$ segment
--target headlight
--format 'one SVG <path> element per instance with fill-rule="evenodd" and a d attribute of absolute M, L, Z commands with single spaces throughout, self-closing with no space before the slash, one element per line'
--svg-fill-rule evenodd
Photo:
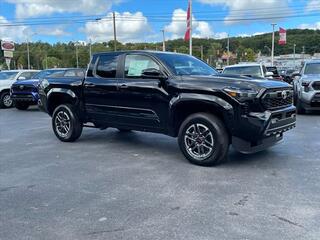
<path fill-rule="evenodd" d="M 44 89 L 48 87 L 49 86 L 49 82 L 45 79 L 41 80 L 40 81 L 39 86 Z"/>
<path fill-rule="evenodd" d="M 224 91 L 230 96 L 236 99 L 241 102 L 245 102 L 243 101 L 254 99 L 258 94 L 258 92 L 253 90 L 245 90 L 233 88 L 225 88 Z"/>

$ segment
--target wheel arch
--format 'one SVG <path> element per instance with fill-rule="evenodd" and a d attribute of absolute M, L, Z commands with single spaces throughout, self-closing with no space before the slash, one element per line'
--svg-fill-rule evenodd
<path fill-rule="evenodd" d="M 70 104 L 74 105 L 78 104 L 78 99 L 76 95 L 72 90 L 68 89 L 52 89 L 48 92 L 47 97 L 47 108 L 49 115 L 52 115 L 56 107 L 62 104 Z"/>
<path fill-rule="evenodd" d="M 225 124 L 228 131 L 229 131 L 231 126 L 233 117 L 234 115 L 234 111 L 232 105 L 222 99 L 218 97 L 209 95 L 191 94 L 183 94 L 170 103 L 170 135 L 175 137 L 178 135 L 179 129 L 181 125 L 186 118 L 192 114 L 201 112 L 208 113 L 212 114 L 219 118 Z"/>

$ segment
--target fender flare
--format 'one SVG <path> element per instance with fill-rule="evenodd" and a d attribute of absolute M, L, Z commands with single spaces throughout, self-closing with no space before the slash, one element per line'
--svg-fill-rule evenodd
<path fill-rule="evenodd" d="M 214 108 L 222 112 L 225 121 L 226 120 L 227 120 L 226 124 L 230 125 L 232 121 L 231 121 L 234 117 L 234 109 L 232 105 L 225 100 L 217 96 L 213 95 L 204 94 L 190 93 L 182 93 L 177 96 L 171 99 L 171 100 L 169 104 L 169 119 L 171 131 L 174 132 L 175 120 L 175 114 L 176 110 L 180 105 L 181 104 L 186 104 L 187 102 L 191 102 L 195 103 L 212 105 Z"/>

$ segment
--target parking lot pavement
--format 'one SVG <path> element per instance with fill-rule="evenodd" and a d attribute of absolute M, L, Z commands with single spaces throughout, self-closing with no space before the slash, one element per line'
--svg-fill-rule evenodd
<path fill-rule="evenodd" d="M 267 151 L 253 155 L 244 155 L 231 151 L 228 162 L 218 167 L 205 168 L 189 164 L 181 154 L 175 139 L 160 135 L 139 132 L 121 133 L 113 129 L 102 131 L 85 128 L 81 139 L 75 143 L 63 143 L 58 141 L 52 132 L 50 118 L 34 108 L 25 112 L 12 109 L 0 111 L 0 239 L 8 240 L 39 239 L 140 239 L 171 239 L 320 239 L 320 155 L 320 115 L 298 116 L 298 125 L 296 129 L 286 134 L 284 142 Z"/>

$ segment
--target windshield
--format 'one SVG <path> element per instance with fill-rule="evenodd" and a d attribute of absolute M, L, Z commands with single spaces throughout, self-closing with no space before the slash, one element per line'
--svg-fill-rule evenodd
<path fill-rule="evenodd" d="M 19 72 L 15 71 L 11 71 L 9 72 L 0 72 L 0 80 L 14 80 L 16 76 Z"/>
<path fill-rule="evenodd" d="M 225 74 L 229 74 L 242 75 L 253 77 L 254 76 L 258 77 L 262 77 L 261 69 L 260 66 L 243 66 L 239 67 L 232 67 L 224 68 L 226 69 L 222 72 Z"/>
<path fill-rule="evenodd" d="M 309 63 L 308 65 L 307 63 L 305 69 L 304 74 L 320 74 L 320 63 Z"/>
<path fill-rule="evenodd" d="M 167 65 L 174 75 L 214 75 L 218 74 L 218 72 L 208 65 L 200 60 L 194 57 L 186 55 L 170 54 L 166 54 L 158 53 L 157 56 Z"/>
<path fill-rule="evenodd" d="M 55 69 L 57 70 L 44 70 L 39 72 L 33 76 L 33 79 L 40 79 L 50 75 L 57 72 L 64 72 L 61 70 Z"/>

